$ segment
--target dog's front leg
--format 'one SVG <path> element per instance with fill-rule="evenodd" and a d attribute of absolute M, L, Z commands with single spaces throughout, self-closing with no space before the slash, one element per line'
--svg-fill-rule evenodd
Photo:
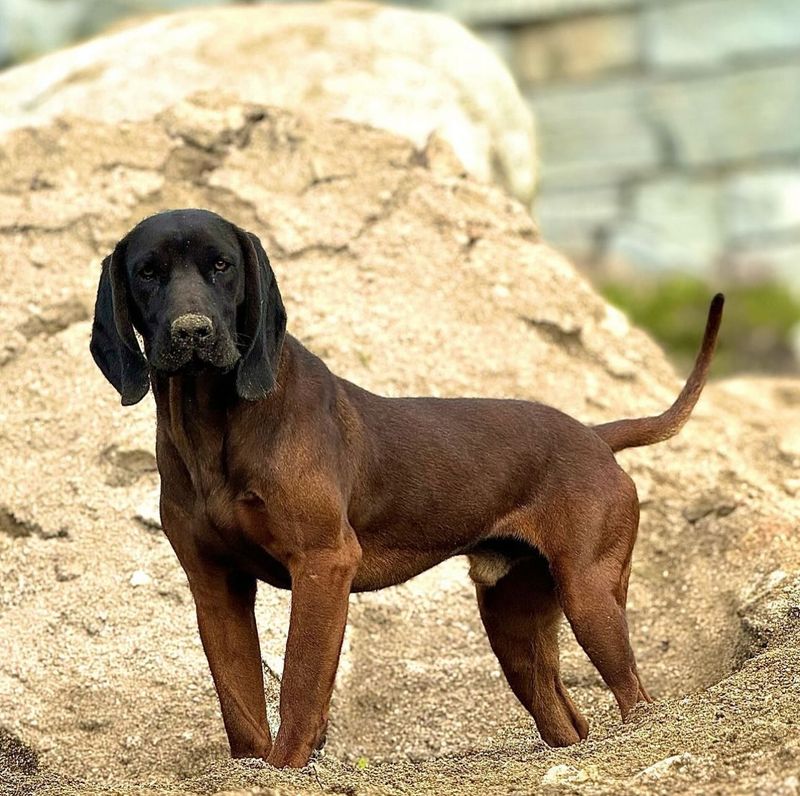
<path fill-rule="evenodd" d="M 231 756 L 235 758 L 267 758 L 272 744 L 267 720 L 261 656 L 254 612 L 256 588 L 255 580 L 243 574 L 214 568 L 205 567 L 187 573 L 195 602 L 199 631 L 219 699 L 224 724 L 230 747 Z"/>
<path fill-rule="evenodd" d="M 361 556 L 360 546 L 352 536 L 349 541 L 334 549 L 317 550 L 299 555 L 289 567 L 292 579 L 291 613 L 280 699 L 280 726 L 268 762 L 277 767 L 304 767 L 320 741 L 327 724 L 329 706 L 344 635 L 350 590 Z"/>

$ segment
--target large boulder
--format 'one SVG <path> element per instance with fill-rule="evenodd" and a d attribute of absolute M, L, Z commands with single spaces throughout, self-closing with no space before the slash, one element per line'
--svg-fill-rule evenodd
<path fill-rule="evenodd" d="M 245 100 L 299 110 L 306 114 L 344 118 L 394 132 L 422 146 L 433 132 L 448 141 L 466 170 L 481 180 L 496 179 L 520 200 L 529 204 L 535 191 L 537 168 L 532 115 L 510 75 L 494 53 L 458 23 L 441 15 L 385 7 L 363 2 L 268 4 L 248 7 L 196 9 L 150 19 L 0 74 L 0 130 L 17 127 L 32 120 L 54 119 L 64 112 L 103 122 L 146 119 L 196 91 L 225 92 Z"/>
<path fill-rule="evenodd" d="M 214 94 L 189 98 L 149 118 L 122 122 L 64 116 L 7 131 L 0 139 L 0 341 L 2 347 L 0 421 L 0 624 L 0 721 L 11 751 L 0 755 L 0 775 L 14 787 L 49 793 L 205 793 L 238 787 L 361 793 L 508 793 L 581 788 L 592 793 L 754 792 L 795 793 L 800 731 L 795 710 L 800 699 L 798 489 L 800 384 L 792 381 L 727 383 L 709 388 L 685 433 L 669 443 L 620 455 L 639 488 L 644 508 L 629 597 L 631 631 L 645 681 L 658 700 L 621 726 L 610 695 L 565 629 L 563 663 L 568 686 L 592 723 L 590 742 L 566 750 L 547 749 L 505 685 L 480 626 L 463 561 L 451 561 L 401 587 L 354 597 L 325 756 L 305 773 L 278 773 L 256 763 L 231 763 L 184 576 L 157 525 L 151 398 L 125 410 L 88 355 L 90 316 L 101 259 L 137 220 L 164 207 L 199 206 L 214 209 L 260 236 L 271 256 L 286 302 L 291 330 L 343 377 L 388 394 L 489 395 L 539 399 L 587 421 L 656 412 L 673 400 L 681 383 L 656 345 L 600 299 L 566 261 L 541 241 L 525 209 L 496 188 L 467 179 L 440 140 L 421 148 L 406 139 L 353 123 L 300 115 Z M 273 722 L 288 615 L 287 595 L 265 587 L 259 593 L 258 613 Z"/>

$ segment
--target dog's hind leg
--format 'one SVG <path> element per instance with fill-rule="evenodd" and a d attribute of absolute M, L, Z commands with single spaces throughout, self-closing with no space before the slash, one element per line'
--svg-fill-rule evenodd
<path fill-rule="evenodd" d="M 477 583 L 476 588 L 480 614 L 492 648 L 514 693 L 533 717 L 544 741 L 551 746 L 567 746 L 587 738 L 588 724 L 570 698 L 561 680 L 559 671 L 558 628 L 562 614 L 553 582 L 544 559 L 537 555 L 518 561 L 493 585 Z"/>
<path fill-rule="evenodd" d="M 550 558 L 551 568 L 563 609 L 577 639 L 615 696 L 624 720 L 638 701 L 652 701 L 640 681 L 633 651 L 630 644 L 626 612 L 626 602 L 631 556 L 637 532 L 639 515 L 635 489 L 627 476 L 620 470 L 621 478 L 617 483 L 617 489 L 610 488 L 603 509 L 574 513 L 587 519 L 580 526 L 574 528 L 571 538 L 581 543 Z"/>

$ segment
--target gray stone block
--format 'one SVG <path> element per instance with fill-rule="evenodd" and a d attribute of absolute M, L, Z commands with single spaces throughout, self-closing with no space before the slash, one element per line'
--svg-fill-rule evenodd
<path fill-rule="evenodd" d="M 0 0 L 0 61 L 16 61 L 41 54 L 68 44 L 79 38 L 88 36 L 125 17 L 177 9 L 189 6 L 223 5 L 227 0 L 58 0 Z"/>
<path fill-rule="evenodd" d="M 652 120 L 672 141 L 678 162 L 691 166 L 699 166 L 754 159 L 761 157 L 800 153 L 800 63 L 782 65 L 695 79 L 675 80 L 655 86 L 650 96 L 649 111 Z"/>
<path fill-rule="evenodd" d="M 800 166 L 791 169 L 771 170 L 739 173 L 730 178 L 725 185 L 723 196 L 724 223 L 728 237 L 734 241 L 750 238 L 765 238 L 794 231 L 800 236 Z M 800 276 L 800 259 L 796 269 Z"/>
<path fill-rule="evenodd" d="M 542 167 L 542 188 L 578 187 L 583 188 L 614 183 L 655 170 L 660 160 L 660 152 L 654 130 L 640 110 L 647 99 L 647 86 L 637 81 L 624 80 L 596 88 L 554 89 L 526 92 L 537 119 Z"/>
<path fill-rule="evenodd" d="M 581 78 L 634 66 L 639 61 L 639 43 L 638 18 L 629 12 L 566 19 L 550 24 L 535 24 L 521 27 L 514 34 L 512 65 L 518 80 L 523 83 L 539 83 L 554 79 L 569 78 Z"/>
<path fill-rule="evenodd" d="M 740 246 L 732 249 L 726 256 L 720 267 L 726 278 L 742 281 L 758 281 L 767 278 L 774 278 L 784 282 L 800 296 L 800 238 L 793 241 L 787 241 L 770 245 L 766 244 L 750 247 Z"/>
<path fill-rule="evenodd" d="M 485 27 L 475 31 L 479 37 L 498 57 L 507 67 L 511 68 L 513 59 L 513 52 L 512 35 L 507 28 L 499 27 Z"/>
<path fill-rule="evenodd" d="M 600 241 L 619 220 L 621 212 L 619 190 L 617 186 L 582 190 L 544 191 L 539 194 L 533 208 L 542 236 L 566 254 L 583 264 L 594 259 L 598 252 Z"/>
<path fill-rule="evenodd" d="M 695 179 L 679 176 L 662 178 L 639 186 L 634 193 L 629 217 L 617 227 L 609 243 L 608 256 L 611 260 L 623 260 L 649 270 L 659 271 L 679 269 L 708 275 L 723 252 L 723 234 L 720 222 L 720 196 L 718 185 L 712 180 Z"/>
<path fill-rule="evenodd" d="M 639 6 L 650 0 L 434 0 L 429 5 L 436 10 L 453 15 L 463 21 L 471 24 L 502 23 L 515 23 L 595 12 L 604 12 L 624 8 Z"/>
<path fill-rule="evenodd" d="M 77 33 L 86 5 L 82 0 L 66 0 L 56 3 L 45 0 L 0 0 L 0 38 L 6 50 L 6 60 L 12 62 L 36 55 L 58 47 L 72 40 Z"/>
<path fill-rule="evenodd" d="M 539 195 L 534 205 L 535 216 L 543 228 L 548 225 L 552 226 L 572 223 L 584 225 L 610 222 L 619 218 L 621 211 L 619 186 L 614 186 L 572 190 L 543 190 Z"/>
<path fill-rule="evenodd" d="M 542 230 L 543 239 L 553 246 L 580 269 L 589 270 L 595 266 L 602 251 L 601 239 L 598 235 L 596 230 L 586 227 L 575 227 L 550 230 Z"/>
<path fill-rule="evenodd" d="M 800 49 L 800 2 L 793 0 L 697 0 L 693 2 L 672 3 L 656 2 L 649 5 L 645 14 L 646 42 L 646 55 L 648 63 L 655 68 L 704 67 L 751 55 L 779 50 Z"/>

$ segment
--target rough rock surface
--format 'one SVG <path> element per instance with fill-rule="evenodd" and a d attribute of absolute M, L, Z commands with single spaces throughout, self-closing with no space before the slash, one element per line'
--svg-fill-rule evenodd
<path fill-rule="evenodd" d="M 681 384 L 656 346 L 595 294 L 566 261 L 541 241 L 524 208 L 492 187 L 462 178 L 441 143 L 422 149 L 385 131 L 200 95 L 144 120 L 116 123 L 64 118 L 7 132 L 0 140 L 0 259 L 6 279 L 0 295 L 0 385 L 0 639 L 0 789 L 8 793 L 85 794 L 211 793 L 239 788 L 254 793 L 460 794 L 557 793 L 797 793 L 800 744 L 797 707 L 800 700 L 798 491 L 800 382 L 734 382 L 711 387 L 686 431 L 675 441 L 620 456 L 639 488 L 644 510 L 629 599 L 631 630 L 643 677 L 658 700 L 621 725 L 610 696 L 566 630 L 562 657 L 567 685 L 592 723 L 589 742 L 564 750 L 547 749 L 506 687 L 482 633 L 464 565 L 454 560 L 398 588 L 354 598 L 326 753 L 303 773 L 277 773 L 256 761 L 231 763 L 185 580 L 156 523 L 152 400 L 125 410 L 88 357 L 90 317 L 100 260 L 127 229 L 147 213 L 175 206 L 208 206 L 261 236 L 274 261 L 293 332 L 340 374 L 381 393 L 513 396 L 540 399 L 588 421 L 659 411 L 672 400 Z M 263 587 L 258 609 L 273 721 L 288 612 L 286 595 Z"/>
<path fill-rule="evenodd" d="M 537 176 L 533 119 L 509 72 L 489 48 L 458 23 L 441 15 L 379 6 L 362 2 L 332 2 L 321 4 L 269 4 L 247 7 L 197 9 L 151 19 L 0 74 L 0 130 L 16 127 L 33 119 L 53 119 L 66 112 L 105 122 L 147 118 L 192 93 L 223 91 L 249 101 L 296 109 L 310 116 L 323 115 L 361 122 L 405 136 L 421 147 L 433 132 L 448 141 L 468 172 L 483 180 L 496 179 L 526 204 L 533 198 Z"/>

